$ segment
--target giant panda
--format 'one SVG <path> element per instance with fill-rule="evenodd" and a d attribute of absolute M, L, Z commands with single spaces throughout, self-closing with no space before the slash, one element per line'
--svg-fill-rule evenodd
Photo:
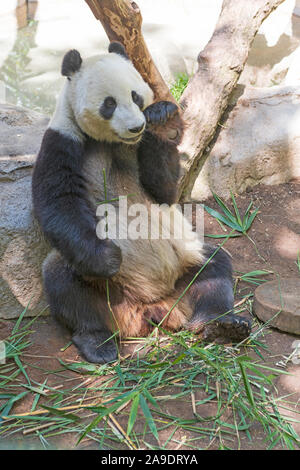
<path fill-rule="evenodd" d="M 153 102 L 153 92 L 134 67 L 121 43 L 111 43 L 107 54 L 82 61 L 79 51 L 71 50 L 64 56 L 61 71 L 66 80 L 58 100 L 57 107 L 43 138 L 33 173 L 32 188 L 34 211 L 43 232 L 53 248 L 43 264 L 43 281 L 51 313 L 55 319 L 71 331 L 72 340 L 83 357 L 89 362 L 104 363 L 115 360 L 117 356 L 116 334 L 120 337 L 139 337 L 148 335 L 157 324 L 172 332 L 183 328 L 197 332 L 204 340 L 241 341 L 249 335 L 250 327 L 249 321 L 233 313 L 232 269 L 230 257 L 226 252 L 204 244 L 175 204 L 179 174 L 179 157 L 175 140 L 164 138 L 161 130 L 170 117 L 178 112 L 176 104 L 166 101 Z M 110 201 L 118 212 L 121 196 L 127 196 L 128 209 L 137 202 L 148 208 L 157 205 L 173 215 L 173 221 L 183 223 L 187 236 L 180 239 L 175 237 L 151 239 L 109 238 L 99 236 L 97 230 L 99 219 L 97 209 L 102 201 Z M 163 230 L 163 217 L 158 217 L 158 223 Z M 121 217 L 117 224 L 126 223 Z"/>

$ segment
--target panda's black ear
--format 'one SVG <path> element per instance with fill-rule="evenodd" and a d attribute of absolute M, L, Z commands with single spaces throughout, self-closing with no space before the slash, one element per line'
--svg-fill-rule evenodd
<path fill-rule="evenodd" d="M 109 45 L 108 52 L 111 53 L 116 53 L 122 56 L 128 60 L 129 60 L 129 56 L 128 56 L 124 47 L 120 42 L 111 42 Z"/>
<path fill-rule="evenodd" d="M 71 76 L 80 69 L 82 63 L 82 59 L 79 52 L 77 50 L 73 49 L 66 53 L 63 59 L 61 68 L 61 72 L 63 76 L 71 77 L 69 76 Z"/>

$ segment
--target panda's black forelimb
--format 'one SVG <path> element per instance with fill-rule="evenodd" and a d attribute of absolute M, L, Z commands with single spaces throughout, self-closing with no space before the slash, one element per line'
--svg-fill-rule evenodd
<path fill-rule="evenodd" d="M 156 203 L 171 205 L 176 202 L 178 189 L 177 185 L 179 174 L 179 156 L 176 145 L 162 139 L 146 130 L 138 150 L 139 175 L 141 183 L 147 192 L 153 199 Z"/>
<path fill-rule="evenodd" d="M 54 248 L 58 249 L 66 259 L 83 276 L 110 278 L 118 272 L 122 259 L 120 249 L 110 240 L 100 240 L 96 234 L 96 215 L 88 201 L 86 182 L 82 173 L 82 168 L 84 161 L 84 153 L 83 144 L 56 131 L 49 128 L 44 136 L 40 152 L 37 159 L 33 176 L 32 185 L 34 212 L 46 237 Z"/>
<path fill-rule="evenodd" d="M 172 205 L 177 200 L 177 184 L 179 176 L 179 154 L 175 143 L 163 138 L 160 134 L 156 133 L 151 130 L 151 126 L 163 125 L 173 116 L 178 112 L 178 108 L 174 103 L 166 101 L 154 102 L 143 111 L 148 125 L 138 149 L 139 174 L 141 183 L 151 197 L 158 203 Z"/>

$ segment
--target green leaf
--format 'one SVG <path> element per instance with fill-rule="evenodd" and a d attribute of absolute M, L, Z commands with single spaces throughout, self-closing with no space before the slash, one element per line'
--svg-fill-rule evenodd
<path fill-rule="evenodd" d="M 205 234 L 205 237 L 218 239 L 219 238 L 225 238 L 230 237 L 228 238 L 240 237 L 241 235 L 241 233 L 236 233 L 238 234 L 233 234 L 229 235 L 223 234 L 218 235 L 210 234 Z"/>
<path fill-rule="evenodd" d="M 124 400 L 120 402 L 119 401 L 112 406 L 108 408 L 104 406 L 100 406 L 94 407 L 95 406 L 87 407 L 87 408 L 99 414 L 95 417 L 90 424 L 86 427 L 84 431 L 81 435 L 77 442 L 77 446 L 81 441 L 90 431 L 94 429 L 97 425 L 103 418 L 111 413 L 112 413 L 122 405 L 125 400 Z"/>
<path fill-rule="evenodd" d="M 49 413 L 68 419 L 72 421 L 76 421 L 80 419 L 77 415 L 60 410 L 54 407 L 43 405 L 40 406 L 45 409 L 50 412 Z"/>
<path fill-rule="evenodd" d="M 159 408 L 159 407 L 156 401 L 147 389 L 145 389 L 144 388 L 143 393 L 149 402 L 154 406 L 158 408 Z"/>
<path fill-rule="evenodd" d="M 267 382 L 270 384 L 272 384 L 273 379 L 276 377 L 274 374 L 269 376 L 267 376 L 258 370 L 253 364 L 249 363 L 247 363 L 247 367 L 251 370 L 257 374 L 257 376 L 262 378 Z"/>
<path fill-rule="evenodd" d="M 186 356 L 186 352 L 183 353 L 178 356 L 177 357 L 173 362 L 172 360 L 172 365 L 174 365 L 182 361 Z"/>
<path fill-rule="evenodd" d="M 123 387 L 125 386 L 125 381 L 124 376 L 122 372 L 122 370 L 119 364 L 118 363 L 115 367 L 115 370 L 117 374 L 120 379 L 120 381 Z"/>
<path fill-rule="evenodd" d="M 19 368 L 25 377 L 29 385 L 31 386 L 31 383 L 29 378 L 20 360 L 18 356 L 15 356 L 14 359 L 16 364 Z"/>
<path fill-rule="evenodd" d="M 221 221 L 226 225 L 240 232 L 242 231 L 240 226 L 236 223 L 231 222 L 231 220 L 230 220 L 224 216 L 223 217 L 220 213 L 213 209 L 208 207 L 209 206 L 203 205 L 204 209 L 212 216 L 217 219 Z"/>
<path fill-rule="evenodd" d="M 238 358 L 238 363 L 241 371 L 242 377 L 244 383 L 246 394 L 248 398 L 249 402 L 254 409 L 256 407 L 252 391 L 248 378 L 244 364 L 242 358 Z"/>
<path fill-rule="evenodd" d="M 104 418 L 105 414 L 100 414 L 93 419 L 90 424 L 86 427 L 84 431 L 79 438 L 76 444 L 77 446 L 81 441 L 91 430 L 95 428 L 100 421 Z"/>
<path fill-rule="evenodd" d="M 67 369 L 77 372 L 83 373 L 83 371 L 85 371 L 90 374 L 99 372 L 106 367 L 101 365 L 88 363 L 84 362 L 76 363 L 70 363 L 70 364 L 63 362 L 59 357 L 58 360 L 62 366 L 63 366 Z"/>
<path fill-rule="evenodd" d="M 246 212 L 245 211 L 244 221 L 248 218 L 250 211 L 251 208 L 253 204 L 253 199 L 248 206 Z"/>
<path fill-rule="evenodd" d="M 250 277 L 262 275 L 266 275 L 272 273 L 271 271 L 261 270 L 255 270 L 250 272 L 249 272 L 242 275 L 241 278 L 246 277 Z"/>
<path fill-rule="evenodd" d="M 222 200 L 221 198 L 214 193 L 213 194 L 213 195 L 215 199 L 218 204 L 222 209 L 224 213 L 233 223 L 237 221 L 236 220 L 234 216 L 230 210 Z"/>
<path fill-rule="evenodd" d="M 4 406 L 0 415 L 0 424 L 3 420 L 2 417 L 7 417 L 12 407 L 15 402 L 21 399 L 28 394 L 27 390 L 26 392 L 22 392 L 19 394 L 10 398 Z"/>
<path fill-rule="evenodd" d="M 253 221 L 257 214 L 259 210 L 258 208 L 256 209 L 255 209 L 249 218 L 246 223 L 247 229 L 248 230 L 251 226 L 253 222 Z"/>
<path fill-rule="evenodd" d="M 141 393 L 140 398 L 140 405 L 144 415 L 146 419 L 147 424 L 150 430 L 154 436 L 157 440 L 159 443 L 159 438 L 156 426 L 153 418 L 149 408 L 143 395 Z"/>
<path fill-rule="evenodd" d="M 127 435 L 129 436 L 134 426 L 137 416 L 138 409 L 140 397 L 140 395 L 138 392 L 137 394 L 132 401 L 132 404 L 130 413 L 128 421 L 127 431 Z"/>
<path fill-rule="evenodd" d="M 25 308 L 21 313 L 12 331 L 12 335 L 17 332 L 18 329 L 22 320 L 28 309 L 30 302 L 29 302 L 27 306 Z"/>
<path fill-rule="evenodd" d="M 232 192 L 230 192 L 236 216 L 238 222 L 242 229 L 243 225 L 243 223 L 241 219 L 239 211 L 236 203 L 235 198 Z"/>

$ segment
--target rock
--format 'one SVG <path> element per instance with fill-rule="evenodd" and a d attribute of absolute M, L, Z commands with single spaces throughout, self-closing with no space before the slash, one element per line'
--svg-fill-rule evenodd
<path fill-rule="evenodd" d="M 29 110 L 5 104 L 0 106 L 0 245 L 0 318 L 7 319 L 17 317 L 28 306 L 26 315 L 35 315 L 45 308 L 46 304 L 43 294 L 41 275 L 41 265 L 49 249 L 40 232 L 32 213 L 31 188 L 31 177 L 36 155 L 39 149 L 42 137 L 48 122 L 48 119 L 39 114 Z"/>
<path fill-rule="evenodd" d="M 260 183 L 269 185 L 283 183 L 300 178 L 300 87 L 277 86 L 270 88 L 260 88 L 246 87 L 228 115 L 227 119 L 221 124 L 219 135 L 200 173 L 195 182 L 191 195 L 193 200 L 204 200 L 214 192 L 221 196 L 226 198 L 230 197 L 230 190 L 236 194 L 242 193 L 248 189 Z"/>
<path fill-rule="evenodd" d="M 281 279 L 267 282 L 259 286 L 255 291 L 253 309 L 255 314 L 264 322 L 270 321 L 270 325 L 280 330 L 294 334 L 300 334 L 300 278 L 293 278 L 289 279 Z"/>

